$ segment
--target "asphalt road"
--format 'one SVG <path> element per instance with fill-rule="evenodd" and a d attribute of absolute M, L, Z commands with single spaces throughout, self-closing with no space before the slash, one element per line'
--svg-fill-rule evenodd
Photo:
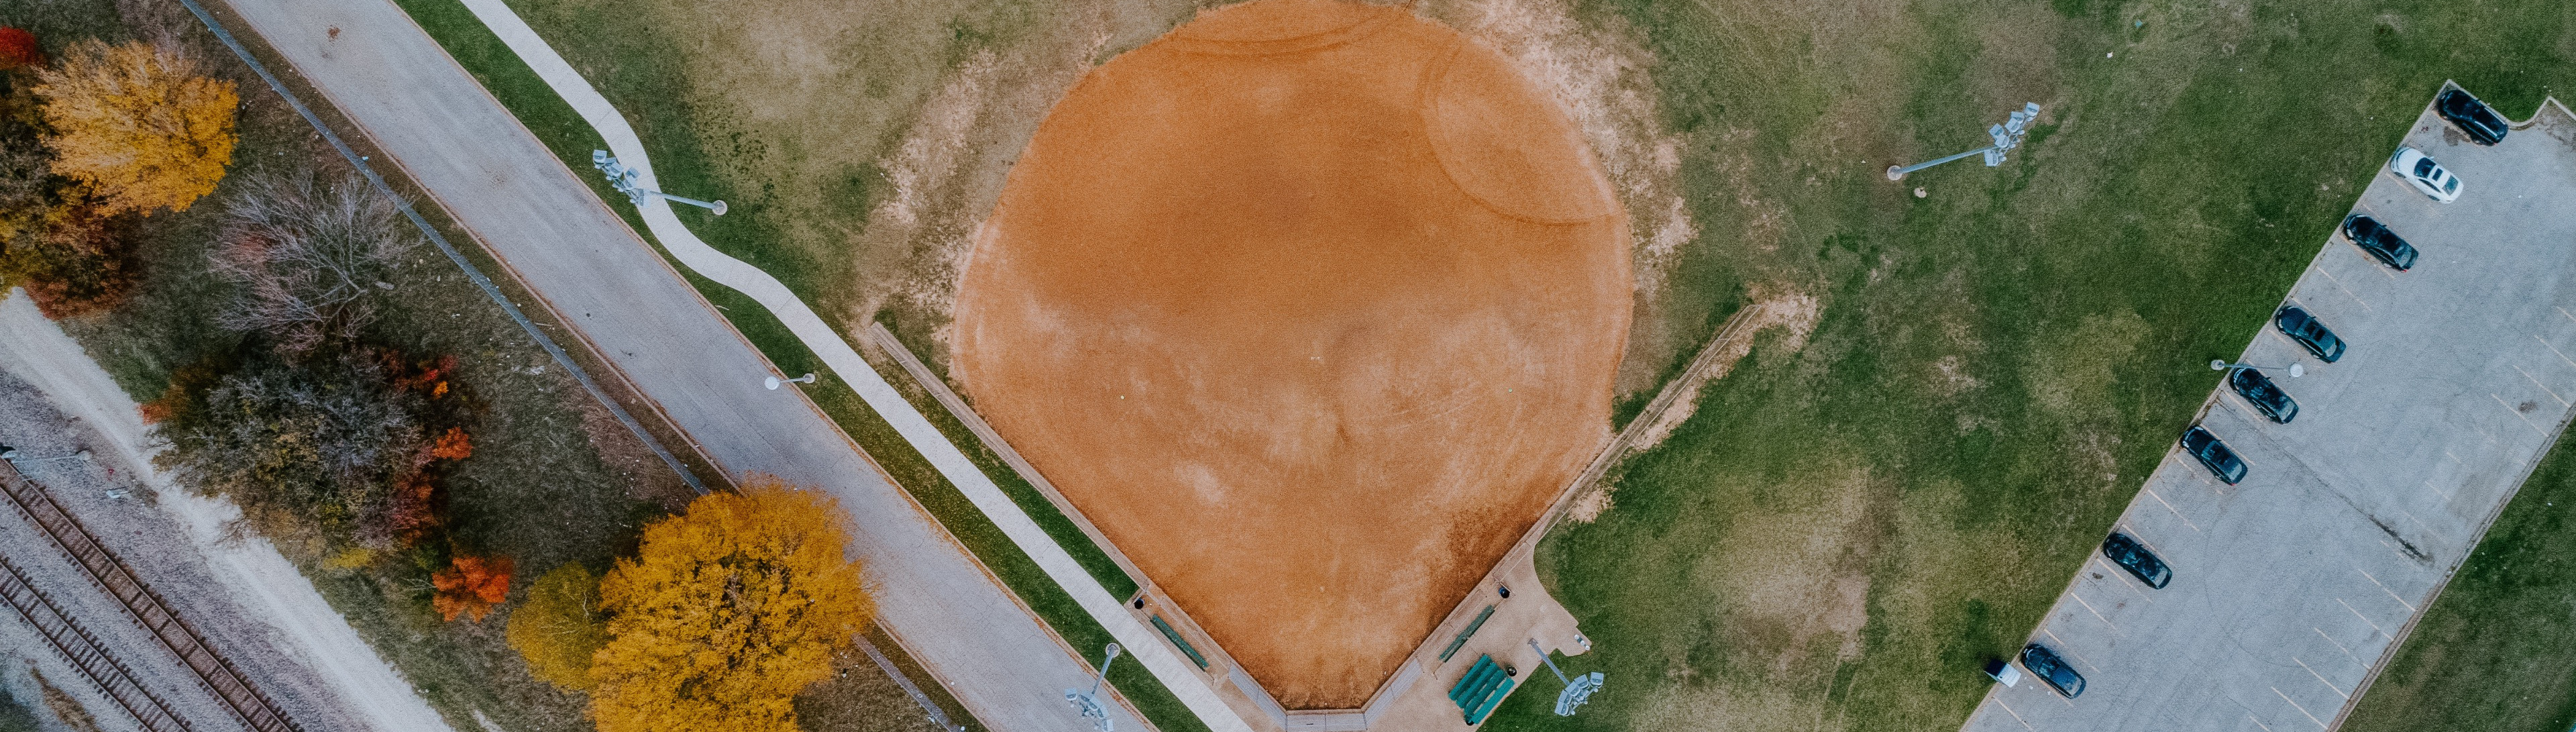
<path fill-rule="evenodd" d="M 2362 687 L 2560 433 L 2576 391 L 2576 206 L 2576 122 L 2554 109 L 2495 148 L 2470 145 L 2427 109 L 2405 138 L 2463 178 L 2463 196 L 2453 204 L 2436 203 L 2380 168 L 2356 204 L 2414 243 L 2422 257 L 2408 273 L 2390 271 L 2336 234 L 2287 298 L 2316 314 L 2352 344 L 2341 362 L 2324 365 L 2267 324 L 2239 361 L 2266 367 L 2304 363 L 2305 377 L 2273 376 L 2302 406 L 2293 424 L 2275 425 L 2230 391 L 2215 395 L 2201 422 L 2240 453 L 2252 469 L 2242 485 L 2228 487 L 2179 449 L 2170 452 L 2116 525 L 2149 545 L 2174 567 L 2170 586 L 2151 590 L 2094 553 L 2033 638 L 2062 652 L 2090 685 L 2071 702 L 2028 678 L 2016 688 L 1995 687 L 1964 727 L 1971 732 L 2333 730 Z M 2175 368 L 2194 368 L 2182 353 Z"/>
<path fill-rule="evenodd" d="M 769 391 L 760 384 L 773 369 L 696 292 L 394 4 L 386 0 L 233 0 L 228 4 L 309 82 L 496 255 L 730 474 L 769 473 L 835 493 L 857 523 L 853 546 L 876 586 L 881 622 L 984 723 L 997 730 L 1070 729 L 1082 724 L 1060 697 L 1062 689 L 1087 685 L 1090 671 L 794 388 Z M 1112 709 L 1122 728 L 1143 729 L 1124 709 Z"/>

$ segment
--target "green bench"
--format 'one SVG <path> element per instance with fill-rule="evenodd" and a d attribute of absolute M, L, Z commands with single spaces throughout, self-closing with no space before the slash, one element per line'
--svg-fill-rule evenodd
<path fill-rule="evenodd" d="M 1491 659 L 1490 655 L 1481 655 L 1449 693 L 1449 698 L 1462 709 L 1466 723 L 1473 725 L 1481 723 L 1492 711 L 1514 685 L 1509 673 Z"/>

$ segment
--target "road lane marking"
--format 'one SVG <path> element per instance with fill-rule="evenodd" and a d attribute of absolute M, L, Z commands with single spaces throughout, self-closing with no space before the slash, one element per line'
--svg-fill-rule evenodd
<path fill-rule="evenodd" d="M 2293 660 L 2304 669 L 2343 698 L 2349 700 L 2349 694 L 2334 685 L 2324 677 L 2305 664 L 2303 660 L 2293 656 Z"/>
<path fill-rule="evenodd" d="M 2319 720 L 2312 714 L 2296 703 L 2275 687 L 2270 687 L 2277 695 L 2315 723 L 2322 729 L 2330 728 L 2325 723 Z"/>
<path fill-rule="evenodd" d="M 2354 609 L 2346 601 L 2339 597 L 2335 600 L 2342 605 L 2358 619 L 2361 619 L 2377 633 L 2383 637 L 2388 637 L 2393 641 L 2393 637 L 2389 636 L 2374 623 Z"/>
<path fill-rule="evenodd" d="M 2196 525 L 2192 522 L 2177 509 L 2149 487 L 2142 486 L 2141 490 L 2154 498 L 2167 508 L 2196 532 L 2200 531 Z"/>
<path fill-rule="evenodd" d="M 2411 614 L 2417 611 L 2416 607 L 2399 596 L 2367 572 L 2355 566 L 2355 570 L 2403 606 L 2407 607 Z"/>
<path fill-rule="evenodd" d="M 2509 365 L 2554 399 L 2560 402 L 2563 407 L 2576 406 L 2560 395 L 2547 387 L 2535 377 L 2531 376 L 2527 371 L 2520 369 L 2518 365 Z"/>
<path fill-rule="evenodd" d="M 1993 699 L 1998 706 L 2005 710 L 2026 728 L 2035 732 L 2035 728 L 2030 725 L 2013 710 L 1998 697 Z"/>
<path fill-rule="evenodd" d="M 2546 432 L 2532 422 L 2519 410 L 2496 394 L 2492 393 L 2489 395 L 2500 405 L 2537 433 L 2546 436 Z"/>
<path fill-rule="evenodd" d="M 2077 593 L 2070 592 L 2066 595 L 2071 599 L 2075 600 L 2117 633 L 2125 635 L 2124 631 L 2121 631 L 2118 626 L 2110 621 L 2097 610 L 2087 602 L 2082 599 Z"/>
<path fill-rule="evenodd" d="M 2349 649 L 2323 632 L 2320 627 L 2312 626 L 2312 630 L 2337 648 L 2347 656 L 2349 660 L 2367 670 L 2369 667 L 2358 659 Z"/>

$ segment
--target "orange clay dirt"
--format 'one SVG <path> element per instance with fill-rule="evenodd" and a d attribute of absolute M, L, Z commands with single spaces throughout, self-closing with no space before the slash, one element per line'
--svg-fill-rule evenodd
<path fill-rule="evenodd" d="M 1305 709 L 1358 708 L 1534 520 L 1607 435 L 1612 381 L 1629 325 L 1632 296 L 1626 218 L 1569 118 L 1499 55 L 1401 9 L 1313 0 L 1262 0 L 1216 11 L 1094 70 L 1050 112 L 1011 174 L 965 270 L 955 316 L 955 372 L 983 414 L 1284 706 Z"/>

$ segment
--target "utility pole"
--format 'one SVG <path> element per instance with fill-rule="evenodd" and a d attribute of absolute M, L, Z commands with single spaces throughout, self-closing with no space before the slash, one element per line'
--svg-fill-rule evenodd
<path fill-rule="evenodd" d="M 1120 645 L 1111 642 L 1105 649 L 1106 658 L 1096 673 L 1094 687 L 1087 693 L 1072 688 L 1064 691 L 1065 700 L 1084 718 L 1092 721 L 1094 729 L 1098 732 L 1114 732 L 1114 722 L 1107 714 L 1106 708 L 1097 698 L 1108 667 L 1121 652 Z"/>
<path fill-rule="evenodd" d="M 1907 166 L 1891 166 L 1887 171 L 1887 180 L 1896 181 L 1913 172 L 1973 156 L 1983 155 L 1987 167 L 1998 167 L 2005 161 L 2005 151 L 2016 148 L 2027 132 L 2027 125 L 2035 119 L 2041 108 L 2035 103 L 2026 103 L 2022 109 L 2011 113 L 2005 123 L 1991 126 L 1988 131 L 1993 145 Z"/>

